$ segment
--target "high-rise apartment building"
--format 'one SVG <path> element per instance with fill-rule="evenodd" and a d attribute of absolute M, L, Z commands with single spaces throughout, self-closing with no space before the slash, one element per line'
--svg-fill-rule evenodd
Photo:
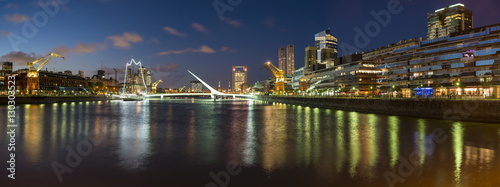
<path fill-rule="evenodd" d="M 248 70 L 247 66 L 233 66 L 232 69 L 232 75 L 233 85 L 232 83 L 233 88 L 232 91 L 235 92 L 242 92 L 241 85 L 247 83 L 247 70 Z"/>
<path fill-rule="evenodd" d="M 287 60 L 286 49 L 282 47 L 281 46 L 278 50 L 278 68 L 284 71 L 286 71 L 286 66 L 287 68 L 286 62 Z"/>
<path fill-rule="evenodd" d="M 337 56 L 338 50 L 337 52 L 338 44 L 338 39 L 330 33 L 330 29 L 317 33 L 315 36 L 315 42 L 317 50 L 317 59 L 318 63 L 321 63 L 325 61 L 332 60 Z"/>
<path fill-rule="evenodd" d="M 432 13 L 428 13 L 427 19 L 428 21 L 428 29 L 427 38 L 431 39 L 443 37 L 450 35 L 451 33 L 465 30 L 473 28 L 473 12 L 467 9 L 464 4 L 459 3 L 443 8 L 439 9 Z"/>
<path fill-rule="evenodd" d="M 278 53 L 278 68 L 284 71 L 285 75 L 289 75 L 290 76 L 294 74 L 295 68 L 295 60 L 294 45 L 287 45 L 286 48 L 279 48 Z"/>
<path fill-rule="evenodd" d="M 295 70 L 295 60 L 294 45 L 287 45 L 286 50 L 287 59 L 286 62 L 286 67 L 285 74 L 288 75 L 293 75 Z"/>
<path fill-rule="evenodd" d="M 317 64 L 317 47 L 311 46 L 309 46 L 305 48 L 305 67 L 311 69 L 313 69 L 313 66 Z"/>

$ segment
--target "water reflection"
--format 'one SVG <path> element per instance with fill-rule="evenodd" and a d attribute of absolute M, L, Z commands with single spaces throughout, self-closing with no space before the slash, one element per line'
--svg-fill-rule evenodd
<path fill-rule="evenodd" d="M 367 167 L 368 173 L 368 177 L 369 179 L 373 179 L 374 177 L 373 173 L 377 164 L 379 153 L 379 147 L 378 138 L 379 140 L 378 131 L 377 116 L 373 114 L 368 114 L 368 129 L 369 135 L 367 139 L 368 139 L 369 150 L 368 157 L 369 157 L 368 162 L 368 169 Z"/>
<path fill-rule="evenodd" d="M 356 170 L 357 168 L 360 157 L 360 147 L 359 136 L 360 138 L 359 129 L 359 114 L 355 112 L 350 112 L 349 115 L 349 131 L 350 137 L 349 146 L 350 150 L 349 152 L 350 156 L 349 169 L 349 173 L 351 177 L 352 177 L 356 176 L 357 172 Z"/>
<path fill-rule="evenodd" d="M 388 120 L 389 130 L 389 145 L 390 161 L 390 165 L 393 170 L 395 167 L 399 158 L 399 121 L 398 117 L 394 116 L 390 116 Z"/>
<path fill-rule="evenodd" d="M 454 172 L 455 182 L 456 186 L 459 186 L 461 181 L 461 174 L 462 170 L 461 169 L 463 160 L 463 156 L 464 140 L 463 141 L 464 133 L 464 129 L 461 123 L 457 122 L 452 125 L 453 148 L 455 164 L 455 168 Z"/>
<path fill-rule="evenodd" d="M 257 139 L 260 134 L 256 134 L 256 125 L 253 121 L 254 117 L 254 105 L 250 103 L 248 110 L 246 129 L 245 142 L 243 152 L 243 160 L 246 166 L 252 166 L 255 164 L 256 160 L 256 151 L 257 147 L 261 148 L 258 144 Z"/>
<path fill-rule="evenodd" d="M 286 105 L 282 104 L 278 104 L 271 107 L 265 107 L 263 112 L 264 117 L 263 121 L 265 122 L 263 128 L 263 140 L 262 144 L 263 148 L 262 153 L 262 167 L 269 173 L 278 168 L 282 167 L 285 161 L 286 152 L 286 144 L 284 144 L 286 140 L 286 130 L 285 130 L 287 122 L 284 117 L 278 116 L 273 112 L 276 110 L 285 109 Z"/>
<path fill-rule="evenodd" d="M 487 169 L 491 169 L 493 167 L 492 164 L 495 158 L 495 150 L 490 148 L 477 147 L 470 145 L 466 145 L 465 148 L 465 166 L 470 167 L 479 167 Z"/>
<path fill-rule="evenodd" d="M 142 102 L 129 102 L 121 105 L 121 115 L 125 116 L 120 123 L 118 131 L 119 143 L 119 148 L 120 166 L 125 170 L 137 172 L 146 169 L 146 162 L 150 152 L 150 147 L 149 114 L 149 107 L 143 105 Z"/>
<path fill-rule="evenodd" d="M 344 131 L 345 128 L 344 111 L 338 111 L 336 112 L 337 120 L 336 131 L 337 145 L 335 153 L 336 153 L 336 161 L 337 161 L 336 165 L 337 173 L 340 173 L 343 169 L 343 164 L 346 158 L 345 144 L 345 136 L 343 135 L 347 134 Z"/>
<path fill-rule="evenodd" d="M 274 103 L 238 101 L 207 102 L 200 100 L 162 101 L 156 102 L 92 102 L 39 105 L 24 105 L 18 109 L 22 117 L 18 122 L 23 125 L 20 129 L 20 161 L 28 167 L 45 169 L 47 164 L 55 160 L 63 161 L 66 155 L 65 146 L 73 146 L 80 141 L 104 135 L 103 147 L 96 147 L 91 156 L 86 157 L 80 172 L 93 173 L 85 168 L 98 168 L 113 178 L 125 178 L 131 174 L 153 180 L 180 178 L 185 179 L 206 179 L 208 172 L 223 169 L 230 160 L 243 164 L 243 173 L 231 180 L 231 185 L 240 186 L 238 181 L 278 181 L 276 184 L 296 180 L 311 182 L 311 186 L 333 186 L 341 184 L 347 186 L 386 186 L 385 172 L 389 170 L 399 176 L 400 155 L 406 159 L 415 159 L 415 170 L 401 186 L 485 186 L 492 186 L 500 170 L 500 161 L 495 154 L 499 150 L 500 134 L 498 126 L 463 122 L 452 123 L 435 120 L 410 118 L 314 108 Z M 450 138 L 434 146 L 432 133 L 433 129 L 442 129 Z M 54 177 L 50 166 L 46 172 L 40 172 L 39 176 Z M 0 107 L 0 120 L 6 115 L 6 109 Z M 9 140 L 2 137 L 0 144 Z M 195 186 L 188 180 L 186 186 Z M 416 153 L 416 157 L 410 157 L 411 153 Z M 289 186 L 304 184 L 289 184 Z"/>
<path fill-rule="evenodd" d="M 417 147 L 419 158 L 419 165 L 421 166 L 423 165 L 425 161 L 426 149 L 427 142 L 431 143 L 433 141 L 432 138 L 432 137 L 428 139 L 426 137 L 426 127 L 425 120 L 423 119 L 419 119 L 418 122 L 418 130 L 417 135 L 415 139 L 416 139 L 415 145 L 417 145 Z"/>
<path fill-rule="evenodd" d="M 31 162 L 40 162 L 40 156 L 43 144 L 42 145 L 43 137 L 42 133 L 44 126 L 39 124 L 38 122 L 43 121 L 44 115 L 43 116 L 44 111 L 44 107 L 36 105 L 25 105 L 24 108 L 25 113 L 24 122 L 24 135 L 23 139 L 25 140 L 24 148 L 28 153 L 28 160 Z"/>

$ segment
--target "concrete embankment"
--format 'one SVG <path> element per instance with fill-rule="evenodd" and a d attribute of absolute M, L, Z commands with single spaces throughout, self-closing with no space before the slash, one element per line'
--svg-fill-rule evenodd
<path fill-rule="evenodd" d="M 347 98 L 317 98 L 295 97 L 261 96 L 259 100 L 306 106 L 324 108 L 371 113 L 429 118 L 457 121 L 469 121 L 495 123 L 500 123 L 500 100 L 452 100 L 430 99 L 369 99 Z"/>
<path fill-rule="evenodd" d="M 21 104 L 47 104 L 54 103 L 69 102 L 73 102 L 94 101 L 102 101 L 111 100 L 111 97 L 99 96 L 84 96 L 80 97 L 16 97 L 14 100 L 16 105 Z M 9 100 L 8 100 L 7 96 L 1 96 L 0 99 L 0 106 L 5 105 L 7 105 Z"/>

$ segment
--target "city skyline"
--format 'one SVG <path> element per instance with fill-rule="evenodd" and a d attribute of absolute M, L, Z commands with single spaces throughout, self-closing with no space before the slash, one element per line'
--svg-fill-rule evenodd
<path fill-rule="evenodd" d="M 152 70 L 153 80 L 165 80 L 159 87 L 168 87 L 185 74 L 188 69 L 206 77 L 209 84 L 216 85 L 219 80 L 224 82 L 231 79 L 230 72 L 214 75 L 218 68 L 244 64 L 254 71 L 249 74 L 249 82 L 255 82 L 269 78 L 267 72 L 257 70 L 262 63 L 269 60 L 277 64 L 275 49 L 283 43 L 293 43 L 299 51 L 296 55 L 296 68 L 302 66 L 304 57 L 303 48 L 314 45 L 314 34 L 327 28 L 331 28 L 334 35 L 339 38 L 339 44 L 346 42 L 352 44 L 354 36 L 353 28 L 362 26 L 375 19 L 369 14 L 372 10 L 376 12 L 387 8 L 387 3 L 364 1 L 357 10 L 346 10 L 350 3 L 338 2 L 331 2 L 324 6 L 325 1 L 317 1 L 309 3 L 291 2 L 290 7 L 284 10 L 272 8 L 280 2 L 266 2 L 270 11 L 256 14 L 254 10 L 264 2 L 244 2 L 234 7 L 233 11 L 224 13 L 224 21 L 220 21 L 219 17 L 211 2 L 201 3 L 198 7 L 181 1 L 172 6 L 164 2 L 159 4 L 147 3 L 135 3 L 131 1 L 96 1 L 86 2 L 70 1 L 60 8 L 56 15 L 49 17 L 46 25 L 38 28 L 38 32 L 25 44 L 20 44 L 17 49 L 27 54 L 43 55 L 49 52 L 56 51 L 65 53 L 66 61 L 58 60 L 47 65 L 47 69 L 59 71 L 70 70 L 74 72 L 82 69 L 88 77 L 97 72 L 103 58 L 104 68 L 109 74 L 114 67 L 123 71 L 124 62 L 132 57 L 142 60 L 146 67 Z M 461 2 L 474 12 L 474 27 L 495 24 L 498 13 L 492 10 L 500 3 L 492 0 L 484 3 L 473 3 L 473 1 L 454 1 L 444 2 L 422 1 L 416 2 L 400 1 L 404 11 L 397 15 L 393 15 L 391 23 L 382 29 L 379 36 L 373 37 L 371 42 L 365 47 L 359 49 L 363 51 L 393 43 L 399 40 L 417 37 L 425 37 L 427 29 L 426 24 L 426 14 L 442 7 Z M 5 26 L 0 30 L 1 36 L 0 54 L 5 58 L 11 58 L 24 54 L 12 53 L 13 47 L 7 34 L 11 32 L 22 36 L 24 21 L 33 22 L 33 15 L 45 9 L 35 3 L 27 3 L 11 1 L 3 1 L 0 5 L 5 11 L 2 21 Z M 323 4 L 324 9 L 338 10 L 309 16 L 280 17 L 281 13 L 292 11 L 316 12 L 316 4 Z M 136 9 L 146 9 L 151 10 L 143 15 L 129 14 Z M 22 62 L 14 61 L 14 69 L 21 69 L 26 62 Z M 404 32 L 395 33 L 390 30 L 405 28 Z M 176 14 L 184 16 L 181 20 L 174 19 Z M 342 20 L 343 15 L 352 15 L 348 20 Z M 65 26 L 74 22 L 81 23 L 70 27 Z M 193 10 L 196 15 L 180 10 Z M 156 20 L 161 17 L 160 21 L 149 22 L 144 20 Z M 206 63 L 217 64 L 206 67 Z M 134 19 L 143 21 L 127 22 Z M 183 7 L 177 10 L 171 7 Z M 89 9 L 96 13 L 90 14 Z"/>

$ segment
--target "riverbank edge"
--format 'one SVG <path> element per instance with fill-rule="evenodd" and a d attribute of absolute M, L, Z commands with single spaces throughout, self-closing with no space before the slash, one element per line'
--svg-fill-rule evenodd
<path fill-rule="evenodd" d="M 464 121 L 490 123 L 500 123 L 500 100 L 452 100 L 430 99 L 381 99 L 359 98 L 327 98 L 291 97 L 269 96 L 258 96 L 258 100 L 288 104 L 330 109 L 351 111 L 389 115 L 406 116 L 424 118 L 429 118 L 456 121 Z"/>
<path fill-rule="evenodd" d="M 70 97 L 58 97 L 42 96 L 40 97 L 16 97 L 14 100 L 16 105 L 19 104 L 50 104 L 54 103 L 73 102 L 77 102 L 96 101 L 103 101 L 114 100 L 110 97 L 104 96 L 92 96 Z M 6 95 L 5 97 L 0 97 L 0 106 L 4 106 L 8 104 L 9 99 L 8 99 Z"/>

